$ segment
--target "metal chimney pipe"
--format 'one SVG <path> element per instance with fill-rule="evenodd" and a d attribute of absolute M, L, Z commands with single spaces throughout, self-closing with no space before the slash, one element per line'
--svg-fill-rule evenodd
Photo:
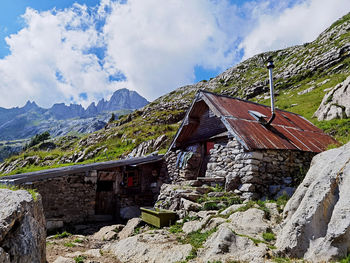
<path fill-rule="evenodd" d="M 267 123 L 268 126 L 274 120 L 275 116 L 275 112 L 274 97 L 273 77 L 272 73 L 274 66 L 272 57 L 271 55 L 268 59 L 267 68 L 269 71 L 269 80 L 270 88 L 271 106 L 271 112 L 272 114 L 270 118 Z"/>

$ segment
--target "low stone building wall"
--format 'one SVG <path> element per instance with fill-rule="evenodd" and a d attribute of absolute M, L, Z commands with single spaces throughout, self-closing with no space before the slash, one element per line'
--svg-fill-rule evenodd
<path fill-rule="evenodd" d="M 63 223 L 77 223 L 91 220 L 95 212 L 96 189 L 97 175 L 96 173 L 87 173 L 83 172 L 83 173 L 72 174 L 58 177 L 50 178 L 43 180 L 34 181 L 30 185 L 26 184 L 22 186 L 28 188 L 32 188 L 37 190 L 41 194 L 43 207 L 48 229 L 63 227 Z"/>
<path fill-rule="evenodd" d="M 163 167 L 163 156 L 148 156 L 107 162 L 59 168 L 9 176 L 0 179 L 0 183 L 18 185 L 22 187 L 36 189 L 42 196 L 44 212 L 47 222 L 47 229 L 61 228 L 66 224 L 73 224 L 97 221 L 120 220 L 126 220 L 140 215 L 140 206 L 153 206 L 156 201 L 162 182 L 167 178 L 166 167 Z"/>
<path fill-rule="evenodd" d="M 236 139 L 219 138 L 215 140 L 213 149 L 210 150 L 208 156 L 202 156 L 201 158 L 207 158 L 207 164 L 205 173 L 205 177 L 210 178 L 224 178 L 225 182 L 225 187 L 227 191 L 234 191 L 245 199 L 254 199 L 263 197 L 274 198 L 285 193 L 289 195 L 293 193 L 295 188 L 301 181 L 308 169 L 311 161 L 315 153 L 286 150 L 266 150 L 246 151 Z M 200 166 L 195 167 L 189 159 L 189 165 L 181 169 L 175 166 L 179 150 L 175 152 L 168 152 L 166 160 L 170 177 L 174 182 L 187 179 L 180 174 L 190 174 L 194 175 L 200 168 Z M 198 164 L 198 156 L 194 164 Z M 190 179 L 196 179 L 193 175 Z"/>
<path fill-rule="evenodd" d="M 295 187 L 301 182 L 309 167 L 312 159 L 315 153 L 286 150 L 265 150 L 247 151 L 234 139 L 227 140 L 222 140 L 215 143 L 214 149 L 210 150 L 210 157 L 207 168 L 206 177 L 226 177 L 226 190 L 235 190 L 237 194 L 241 194 L 246 198 L 258 198 L 262 196 L 272 197 L 280 195 L 284 192 L 290 195 L 293 193 Z"/>
<path fill-rule="evenodd" d="M 178 150 L 176 151 L 169 151 L 166 156 L 165 159 L 164 165 L 166 168 L 166 172 L 168 175 L 169 180 L 172 182 L 180 182 L 180 181 L 196 179 L 199 175 L 199 170 L 201 163 L 201 158 L 202 158 L 201 154 L 197 151 L 192 153 L 192 154 L 191 158 L 187 161 L 186 165 L 180 168 L 179 165 L 180 161 L 178 156 L 182 153 L 188 152 L 186 151 L 182 151 Z"/>

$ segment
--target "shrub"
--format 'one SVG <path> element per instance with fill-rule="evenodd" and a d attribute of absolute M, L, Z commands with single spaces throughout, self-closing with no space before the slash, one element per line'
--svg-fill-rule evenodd
<path fill-rule="evenodd" d="M 50 138 L 50 134 L 47 130 L 46 132 L 40 134 L 36 134 L 31 140 L 24 148 L 24 150 L 25 150 L 38 144 L 41 142 L 42 142 L 49 139 Z"/>

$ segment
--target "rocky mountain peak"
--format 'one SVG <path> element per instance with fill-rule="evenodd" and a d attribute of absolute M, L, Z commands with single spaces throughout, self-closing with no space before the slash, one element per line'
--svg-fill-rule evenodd
<path fill-rule="evenodd" d="M 22 109 L 25 110 L 29 110 L 39 108 L 39 107 L 34 101 L 32 102 L 29 100 L 28 100 Z"/>
<path fill-rule="evenodd" d="M 100 100 L 97 105 L 97 110 L 100 112 L 112 111 L 115 110 L 128 109 L 132 110 L 137 109 L 143 107 L 149 103 L 149 102 L 135 91 L 131 91 L 125 88 L 118 90 L 114 92 L 109 101 L 106 101 L 103 99 Z"/>

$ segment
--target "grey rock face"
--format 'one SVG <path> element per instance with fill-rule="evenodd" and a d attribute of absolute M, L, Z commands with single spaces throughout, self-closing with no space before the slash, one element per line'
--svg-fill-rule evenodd
<path fill-rule="evenodd" d="M 337 85 L 330 91 L 325 95 L 319 107 L 315 113 L 314 112 L 314 117 L 317 117 L 319 121 L 335 119 L 340 118 L 340 119 L 345 118 L 350 118 L 350 75 L 346 80 L 341 83 Z"/>
<path fill-rule="evenodd" d="M 232 214 L 229 218 L 230 222 L 231 221 L 234 228 L 237 233 L 243 234 L 256 237 L 260 237 L 262 233 L 267 231 L 266 230 L 270 227 L 268 223 L 265 219 L 264 212 L 261 210 L 256 208 L 252 208 L 244 212 L 237 212 Z"/>
<path fill-rule="evenodd" d="M 257 246 L 248 238 L 239 236 L 234 233 L 229 226 L 225 226 L 224 224 L 220 226 L 219 230 L 212 235 L 205 243 L 203 249 L 200 249 L 199 258 L 202 259 L 202 262 L 216 261 L 221 260 L 219 261 L 225 262 L 237 260 L 245 262 L 264 262 L 263 258 L 266 253 L 267 248 L 265 244 Z"/>
<path fill-rule="evenodd" d="M 159 150 L 165 144 L 167 139 L 168 139 L 166 135 L 162 135 L 158 137 L 158 138 L 143 142 L 140 144 L 135 148 L 133 150 L 128 156 L 131 157 L 139 157 L 147 155 L 147 153 L 153 152 Z"/>
<path fill-rule="evenodd" d="M 313 262 L 328 262 L 332 260 L 346 256 L 349 252 L 350 244 L 350 194 L 349 190 L 350 182 L 350 142 L 342 147 L 324 152 L 314 157 L 311 167 L 302 183 L 297 189 L 294 195 L 288 202 L 284 211 L 284 217 L 283 228 L 278 236 L 276 245 L 280 251 L 292 257 L 304 257 Z"/>
<path fill-rule="evenodd" d="M 120 89 L 114 92 L 110 100 L 108 101 L 103 100 L 105 99 L 100 100 L 97 105 L 97 111 L 100 112 L 112 111 L 124 109 L 129 109 L 131 110 L 140 108 L 148 104 L 149 102 L 135 91 L 131 91 L 127 89 L 123 88 L 125 89 Z"/>
<path fill-rule="evenodd" d="M 28 192 L 23 190 L 13 191 L 6 189 L 0 189 L 0 215 L 0 262 L 9 262 L 28 263 L 37 262 L 42 263 L 46 262 L 46 236 L 45 221 L 40 194 L 38 198 L 35 202 L 32 197 Z"/>
<path fill-rule="evenodd" d="M 118 238 L 120 239 L 124 239 L 131 236 L 134 232 L 135 228 L 140 224 L 142 220 L 139 218 L 133 218 L 128 221 L 126 226 L 118 233 Z"/>
<path fill-rule="evenodd" d="M 191 244 L 180 244 L 176 241 L 176 237 L 171 237 L 167 231 L 158 230 L 124 239 L 117 242 L 106 245 L 103 249 L 111 252 L 117 256 L 122 262 L 128 262 L 132 263 L 147 262 L 161 263 L 168 262 L 179 262 L 185 259 L 189 254 L 192 248 Z"/>

